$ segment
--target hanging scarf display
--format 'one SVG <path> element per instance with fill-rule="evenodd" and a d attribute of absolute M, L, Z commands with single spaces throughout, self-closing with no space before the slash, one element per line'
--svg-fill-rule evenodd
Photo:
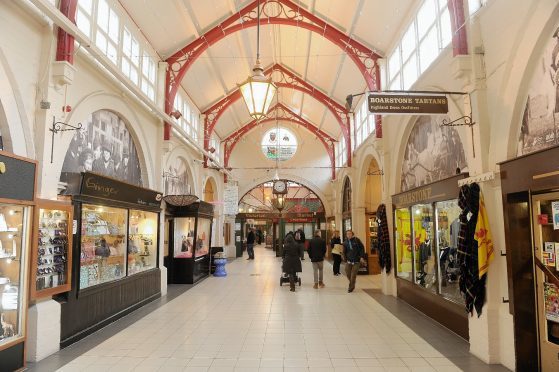
<path fill-rule="evenodd" d="M 460 275 L 459 286 L 465 300 L 465 308 L 468 313 L 473 314 L 474 308 L 479 318 L 482 312 L 482 308 L 485 301 L 486 281 L 488 265 L 493 258 L 493 245 L 483 197 L 478 184 L 474 184 L 461 186 L 459 197 L 459 205 L 462 210 L 459 217 L 460 223 L 458 242 L 458 261 L 460 265 Z"/>
<path fill-rule="evenodd" d="M 378 242 L 379 260 L 379 264 L 382 271 L 383 267 L 388 275 L 391 269 L 391 257 L 390 242 L 389 231 L 386 214 L 386 208 L 384 204 L 380 204 L 377 210 L 377 214 L 376 214 L 378 225 Z"/>

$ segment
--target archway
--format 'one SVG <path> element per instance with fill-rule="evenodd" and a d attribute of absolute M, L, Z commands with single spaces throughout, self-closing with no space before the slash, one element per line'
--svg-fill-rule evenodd
<path fill-rule="evenodd" d="M 203 199 L 205 202 L 212 203 L 216 200 L 215 198 L 217 191 L 217 186 L 214 179 L 210 177 L 211 178 L 208 178 L 205 184 L 203 191 Z"/>

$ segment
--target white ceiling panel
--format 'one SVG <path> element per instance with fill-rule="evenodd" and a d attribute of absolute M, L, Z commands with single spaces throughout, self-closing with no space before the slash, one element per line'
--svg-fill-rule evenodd
<path fill-rule="evenodd" d="M 331 24 L 346 33 L 350 29 L 352 20 L 360 1 L 366 2 L 371 0 L 323 0 L 319 1 L 316 1 L 315 12 Z"/>
<path fill-rule="evenodd" d="M 354 34 L 358 39 L 363 41 L 368 45 L 377 49 L 384 55 L 400 35 L 400 27 L 406 27 L 401 23 L 406 22 L 410 9 L 420 3 L 416 0 L 391 0 L 388 2 L 385 0 L 367 0 L 363 2 L 363 7 L 355 25 Z"/>

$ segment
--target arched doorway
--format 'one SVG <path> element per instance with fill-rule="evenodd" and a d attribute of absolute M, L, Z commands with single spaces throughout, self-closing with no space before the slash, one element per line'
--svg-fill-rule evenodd
<path fill-rule="evenodd" d="M 309 240 L 315 230 L 322 230 L 322 236 L 326 238 L 325 209 L 322 201 L 313 190 L 300 183 L 287 180 L 287 193 L 285 197 L 285 206 L 282 212 L 282 218 L 278 218 L 278 212 L 272 205 L 273 194 L 272 190 L 273 181 L 264 182 L 251 189 L 240 198 L 238 220 L 242 225 L 244 235 L 249 226 L 254 227 L 256 232 L 260 230 L 262 234 L 261 238 L 268 248 L 275 248 L 276 239 L 290 231 L 295 231 L 300 228 Z"/>
<path fill-rule="evenodd" d="M 216 193 L 215 181 L 211 178 L 209 178 L 206 182 L 203 192 L 203 200 L 209 203 L 211 203 L 215 201 L 215 191 Z"/>
<path fill-rule="evenodd" d="M 382 181 L 381 177 L 382 173 L 376 160 L 372 158 L 367 169 L 365 185 L 365 224 L 365 247 L 368 254 L 369 272 L 371 274 L 380 274 L 380 267 L 378 261 L 378 250 L 377 246 L 378 232 L 378 225 L 376 215 L 377 209 L 382 199 Z"/>

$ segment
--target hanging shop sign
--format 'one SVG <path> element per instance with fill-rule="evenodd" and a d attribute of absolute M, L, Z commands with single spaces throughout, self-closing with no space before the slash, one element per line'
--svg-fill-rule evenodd
<path fill-rule="evenodd" d="M 387 94 L 371 93 L 368 97 L 369 112 L 377 114 L 448 114 L 448 98 L 444 95 L 434 95 L 404 94 Z"/>
<path fill-rule="evenodd" d="M 113 200 L 153 207 L 160 207 L 162 198 L 162 194 L 152 190 L 147 189 L 134 185 L 121 182 L 115 179 L 106 177 L 93 173 L 86 172 L 82 174 L 81 195 Z"/>
<path fill-rule="evenodd" d="M 232 185 L 227 185 L 224 190 L 224 195 L 223 199 L 224 207 L 224 215 L 236 215 L 238 211 L 238 186 Z"/>

